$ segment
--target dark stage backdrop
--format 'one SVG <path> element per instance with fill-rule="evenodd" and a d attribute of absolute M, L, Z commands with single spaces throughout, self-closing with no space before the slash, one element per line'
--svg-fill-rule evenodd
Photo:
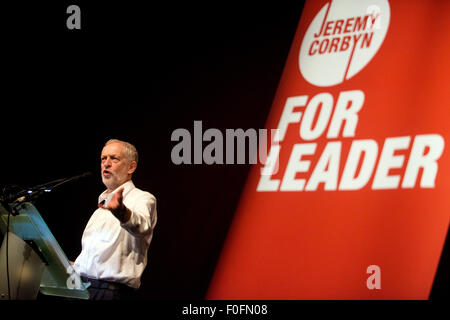
<path fill-rule="evenodd" d="M 29 186 L 90 171 L 95 175 L 62 187 L 38 200 L 36 205 L 71 261 L 76 258 L 81 248 L 81 235 L 90 216 L 96 207 L 98 195 L 104 190 L 100 177 L 99 157 L 102 146 L 110 137 L 134 142 L 140 154 L 140 161 L 134 180 L 136 186 L 154 194 L 157 199 L 158 221 L 149 253 L 148 266 L 143 276 L 141 295 L 146 298 L 201 298 L 205 295 L 249 170 L 249 165 L 174 165 L 171 160 L 171 133 L 178 128 L 187 128 L 192 134 L 194 120 L 201 120 L 204 128 L 232 129 L 263 128 L 274 96 L 303 7 L 303 1 L 242 3 L 238 2 L 172 3 L 163 4 L 99 1 L 85 1 L 38 3 L 30 1 L 9 5 L 3 21 L 7 26 L 3 50 L 6 55 L 2 99 L 2 151 L 0 177 L 0 185 L 14 184 Z M 81 9 L 81 30 L 66 30 L 66 10 L 69 4 L 78 4 Z"/>
<path fill-rule="evenodd" d="M 81 248 L 81 235 L 90 216 L 95 209 L 98 195 L 104 190 L 100 177 L 99 157 L 102 146 L 110 137 L 134 142 L 140 154 L 140 161 L 134 180 L 136 186 L 154 194 L 157 199 L 158 221 L 149 253 L 148 265 L 142 280 L 142 296 L 150 298 L 203 298 L 205 294 L 249 169 L 249 165 L 174 165 L 171 160 L 171 133 L 178 128 L 186 128 L 193 134 L 194 120 L 201 120 L 204 128 L 232 129 L 263 128 L 272 102 L 303 6 L 303 1 L 282 4 L 278 2 L 245 4 L 228 2 L 210 4 L 202 3 L 133 4 L 129 2 L 88 1 L 37 3 L 29 2 L 11 6 L 8 10 L 7 68 L 2 107 L 2 148 L 0 184 L 14 184 L 30 186 L 91 171 L 93 176 L 58 189 L 37 201 L 36 205 L 69 258 L 75 259 Z M 66 27 L 67 5 L 80 4 L 82 29 L 69 31 Z"/>

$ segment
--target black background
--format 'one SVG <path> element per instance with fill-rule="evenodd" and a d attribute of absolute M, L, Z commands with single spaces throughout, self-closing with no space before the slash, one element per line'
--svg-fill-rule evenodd
<path fill-rule="evenodd" d="M 80 252 L 82 232 L 96 205 L 98 195 L 104 190 L 100 177 L 99 157 L 102 146 L 110 138 L 123 139 L 136 145 L 140 156 L 140 163 L 133 179 L 137 187 L 151 192 L 157 197 L 158 221 L 150 248 L 148 265 L 142 279 L 141 295 L 145 298 L 170 299 L 203 299 L 249 170 L 247 165 L 174 165 L 170 156 L 172 148 L 171 135 L 176 128 L 186 128 L 193 134 L 193 120 L 201 120 L 205 128 L 263 128 L 274 96 L 303 7 L 303 1 L 289 2 L 188 2 L 145 2 L 78 1 L 58 1 L 41 3 L 31 2 L 9 5 L 2 10 L 4 64 L 2 99 L 2 151 L 0 177 L 0 185 L 14 184 L 30 186 L 91 171 L 93 176 L 62 187 L 39 199 L 36 205 L 70 260 L 74 260 Z M 434 297 L 448 296 L 448 247 L 447 243 L 433 292 Z M 81 7 L 81 30 L 67 30 L 66 25 L 66 9 L 72 3 Z"/>
<path fill-rule="evenodd" d="M 119 138 L 135 144 L 139 152 L 140 162 L 133 179 L 137 187 L 151 192 L 157 197 L 158 222 L 150 248 L 148 265 L 143 275 L 141 293 L 147 298 L 203 298 L 205 294 L 249 169 L 249 165 L 174 165 L 171 160 L 171 149 L 176 143 L 171 141 L 171 133 L 178 128 L 186 128 L 193 134 L 194 119 L 202 121 L 204 130 L 208 128 L 263 128 L 266 120 L 303 7 L 302 1 L 290 4 L 225 2 L 221 3 L 168 3 L 96 2 L 83 1 L 55 3 L 29 3 L 12 6 L 4 14 L 8 21 L 7 69 L 6 78 L 2 122 L 8 129 L 3 131 L 0 183 L 30 186 L 91 171 L 93 176 L 56 189 L 38 200 L 35 204 L 70 260 L 74 260 L 80 252 L 82 232 L 97 203 L 97 197 L 104 189 L 100 177 L 100 152 L 104 143 L 111 138 Z M 75 3 L 81 7 L 81 30 L 66 29 L 66 6 Z"/>

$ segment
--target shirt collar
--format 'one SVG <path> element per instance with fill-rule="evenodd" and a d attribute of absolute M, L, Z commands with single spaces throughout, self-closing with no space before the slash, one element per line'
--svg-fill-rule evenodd
<path fill-rule="evenodd" d="M 115 189 L 114 191 L 110 192 L 107 191 L 109 190 L 105 190 L 102 194 L 101 193 L 98 199 L 98 203 L 105 201 L 105 204 L 107 204 L 114 194 L 116 192 L 123 187 L 124 189 L 123 193 L 123 197 L 125 198 L 129 191 L 130 191 L 135 188 L 134 183 L 130 180 L 120 186 Z"/>

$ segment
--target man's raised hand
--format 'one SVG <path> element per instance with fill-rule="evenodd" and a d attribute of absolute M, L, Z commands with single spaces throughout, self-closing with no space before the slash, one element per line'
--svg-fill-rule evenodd
<path fill-rule="evenodd" d="M 99 208 L 102 208 L 111 211 L 111 213 L 115 216 L 123 223 L 127 222 L 129 219 L 131 215 L 131 211 L 123 204 L 123 194 L 124 188 L 122 188 L 115 192 L 115 193 L 107 205 L 104 205 L 100 203 L 98 205 Z"/>

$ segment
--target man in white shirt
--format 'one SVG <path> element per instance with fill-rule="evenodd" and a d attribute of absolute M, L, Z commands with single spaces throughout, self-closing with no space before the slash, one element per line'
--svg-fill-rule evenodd
<path fill-rule="evenodd" d="M 153 195 L 135 187 L 132 181 L 132 175 L 136 169 L 138 160 L 138 154 L 135 147 L 129 143 L 115 139 L 111 139 L 105 145 L 101 154 L 101 172 L 102 180 L 107 188 L 99 197 L 98 209 L 92 215 L 84 231 L 82 238 L 82 251 L 74 263 L 74 269 L 81 275 L 83 282 L 90 282 L 90 299 L 99 300 L 125 298 L 131 296 L 135 289 L 139 289 L 141 276 L 147 264 L 147 253 L 153 234 L 157 219 L 156 200 Z"/>

